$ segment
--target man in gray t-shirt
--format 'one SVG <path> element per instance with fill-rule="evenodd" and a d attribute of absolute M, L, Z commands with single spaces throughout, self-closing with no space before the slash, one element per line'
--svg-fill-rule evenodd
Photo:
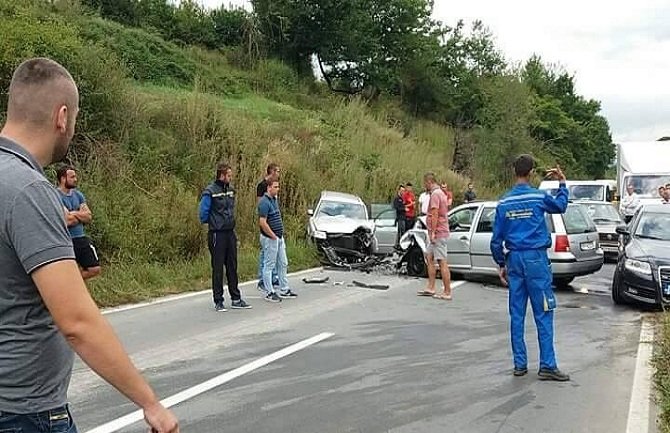
<path fill-rule="evenodd" d="M 0 134 L 0 432 L 19 431 L 26 433 L 58 432 L 77 433 L 67 405 L 67 393 L 73 362 L 73 348 L 92 369 L 143 409 L 145 418 L 155 432 L 179 433 L 176 418 L 160 404 L 159 400 L 131 362 L 117 338 L 91 298 L 75 262 L 72 242 L 67 231 L 63 209 L 56 190 L 45 177 L 41 168 L 64 157 L 73 136 L 79 106 L 77 86 L 67 70 L 53 60 L 38 58 L 25 61 L 15 70 L 8 92 L 7 119 Z"/>

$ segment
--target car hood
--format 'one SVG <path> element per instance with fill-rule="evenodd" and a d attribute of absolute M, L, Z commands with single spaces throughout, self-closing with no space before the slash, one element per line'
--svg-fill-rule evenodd
<path fill-rule="evenodd" d="M 645 259 L 651 262 L 665 265 L 670 264 L 670 242 L 666 241 L 661 241 L 649 239 L 632 239 L 626 248 L 626 253 L 627 257 L 637 259 Z"/>
<path fill-rule="evenodd" d="M 321 216 L 313 219 L 313 223 L 316 230 L 328 233 L 337 233 L 348 234 L 352 233 L 359 228 L 364 227 L 374 232 L 375 226 L 373 221 L 362 219 L 354 219 L 343 217 Z"/>

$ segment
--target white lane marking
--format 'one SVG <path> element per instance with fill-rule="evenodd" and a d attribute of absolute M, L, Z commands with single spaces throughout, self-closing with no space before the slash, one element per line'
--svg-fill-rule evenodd
<path fill-rule="evenodd" d="M 117 307 L 105 309 L 101 311 L 103 315 L 116 313 L 145 307 L 153 305 L 157 305 L 170 302 L 186 299 L 212 293 L 211 289 L 204 289 L 206 290 L 175 295 L 171 295 L 140 303 L 125 305 Z M 322 270 L 323 269 L 320 267 L 299 271 L 294 273 L 288 274 L 288 277 L 295 277 L 315 272 Z M 243 287 L 259 283 L 257 279 L 249 281 L 240 284 L 239 287 Z"/>
<path fill-rule="evenodd" d="M 462 280 L 458 281 L 457 281 L 451 284 L 451 289 L 456 288 L 466 283 L 468 281 Z"/>
<path fill-rule="evenodd" d="M 643 319 L 641 327 L 639 343 L 629 409 L 626 433 L 647 433 L 649 429 L 652 370 L 650 362 L 653 350 L 654 334 L 654 329 L 649 320 Z"/>
<path fill-rule="evenodd" d="M 334 336 L 334 334 L 329 332 L 325 332 L 292 345 L 242 366 L 180 392 L 161 401 L 166 408 L 169 408 L 213 389 L 243 375 L 265 366 L 273 362 Z M 143 420 L 144 416 L 142 410 L 138 410 L 129 414 L 104 424 L 86 432 L 89 433 L 113 433 L 138 421 Z"/>

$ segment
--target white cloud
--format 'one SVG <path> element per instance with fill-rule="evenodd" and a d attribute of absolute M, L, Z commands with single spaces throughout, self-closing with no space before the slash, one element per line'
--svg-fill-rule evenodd
<path fill-rule="evenodd" d="M 448 0 L 435 0 L 434 17 L 449 25 L 454 25 L 461 18 L 468 23 L 478 19 L 491 29 L 501 50 L 511 62 L 522 62 L 535 53 L 541 55 L 545 61 L 562 65 L 569 72 L 575 74 L 578 92 L 586 97 L 602 101 L 603 114 L 608 118 L 615 140 L 653 140 L 663 135 L 670 135 L 670 58 L 667 54 L 670 50 L 670 4 L 665 0 L 637 0 L 633 2 L 620 3 L 601 0 L 565 0 L 558 2 L 515 0 L 504 2 L 497 0 L 470 0 L 463 2 Z M 215 7 L 221 4 L 232 4 L 250 7 L 249 0 L 202 0 L 207 7 Z"/>

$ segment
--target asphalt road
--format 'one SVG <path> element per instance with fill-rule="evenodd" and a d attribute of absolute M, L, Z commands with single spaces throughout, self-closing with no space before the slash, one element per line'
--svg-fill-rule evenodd
<path fill-rule="evenodd" d="M 507 291 L 491 283 L 465 282 L 455 288 L 453 302 L 415 296 L 424 281 L 400 277 L 326 271 L 331 281 L 321 285 L 306 285 L 297 277 L 291 281 L 300 298 L 276 305 L 263 302 L 254 288 L 248 286 L 242 290 L 254 309 L 216 313 L 208 294 L 107 315 L 130 354 L 163 399 L 323 332 L 335 334 L 185 400 L 174 407 L 184 432 L 199 433 L 228 432 L 562 432 L 625 432 L 641 323 L 640 309 L 614 307 L 609 294 L 610 264 L 597 274 L 577 279 L 571 291 L 557 291 L 556 348 L 560 367 L 573 377 L 567 384 L 538 381 L 536 331 L 530 313 L 526 322 L 531 375 L 513 378 L 508 332 Z M 137 410 L 80 362 L 76 365 L 69 394 L 80 432 L 85 432 Z M 348 286 L 354 280 L 391 286 L 387 291 Z M 118 431 L 146 432 L 144 425 L 140 421 Z"/>

